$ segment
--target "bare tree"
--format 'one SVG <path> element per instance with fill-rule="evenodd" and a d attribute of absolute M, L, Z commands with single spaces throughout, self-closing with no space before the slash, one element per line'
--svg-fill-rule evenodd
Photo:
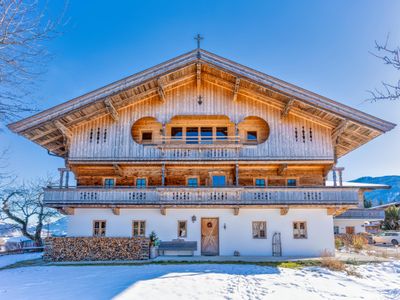
<path fill-rule="evenodd" d="M 389 41 L 389 35 L 388 35 L 384 44 L 375 41 L 375 46 L 376 52 L 371 54 L 383 61 L 383 63 L 392 67 L 399 72 L 400 68 L 400 47 L 391 47 L 388 45 Z M 380 89 L 375 88 L 375 89 L 369 92 L 371 96 L 369 100 L 373 101 L 382 100 L 396 100 L 400 99 L 400 80 L 397 81 L 399 82 L 395 83 L 382 82 L 382 88 Z"/>
<path fill-rule="evenodd" d="M 38 180 L 37 182 L 26 184 L 2 191 L 0 195 L 0 203 L 1 207 L 0 212 L 0 219 L 12 224 L 13 228 L 17 229 L 26 237 L 36 242 L 37 245 L 43 245 L 41 236 L 44 225 L 59 215 L 59 213 L 55 210 L 44 206 L 43 199 L 43 185 L 48 185 L 52 183 L 48 180 Z"/>
<path fill-rule="evenodd" d="M 57 33 L 56 29 L 61 24 L 62 14 L 56 18 L 51 17 L 47 8 L 47 3 L 43 3 L 39 0 L 0 0 L 0 126 L 20 116 L 22 113 L 34 110 L 32 103 L 27 103 L 26 98 L 31 93 L 34 80 L 45 71 L 45 64 L 49 57 L 45 42 L 55 37 Z"/>

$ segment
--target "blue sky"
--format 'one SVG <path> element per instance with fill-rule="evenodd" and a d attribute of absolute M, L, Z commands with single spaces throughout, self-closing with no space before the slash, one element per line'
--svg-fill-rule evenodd
<path fill-rule="evenodd" d="M 193 35 L 200 33 L 205 36 L 202 48 L 245 65 L 392 122 L 398 123 L 400 119 L 400 101 L 372 103 L 363 101 L 369 96 L 366 91 L 378 86 L 382 80 L 396 82 L 400 75 L 368 53 L 374 49 L 374 40 L 384 40 L 389 32 L 393 45 L 400 45 L 400 1 L 378 0 L 326 1 L 108 1 L 84 1 L 70 0 L 67 13 L 70 22 L 63 28 L 63 35 L 48 44 L 53 57 L 48 66 L 48 72 L 38 82 L 33 98 L 40 108 L 47 108 L 196 48 Z M 396 129 L 363 146 L 340 160 L 338 164 L 345 167 L 345 180 L 367 175 L 375 176 L 400 174 L 400 128 Z M 9 147 L 9 169 L 18 174 L 22 180 L 56 173 L 57 168 L 63 166 L 63 160 L 49 156 L 46 151 L 33 143 L 7 131 L 0 133 L 0 148 Z M 55 3 L 51 10 L 60 10 Z"/>

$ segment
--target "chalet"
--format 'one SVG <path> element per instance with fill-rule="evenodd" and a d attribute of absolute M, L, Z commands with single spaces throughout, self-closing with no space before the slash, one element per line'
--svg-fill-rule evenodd
<path fill-rule="evenodd" d="M 343 186 L 341 177 L 342 169 L 336 166 L 338 159 L 371 140 L 392 129 L 395 125 L 319 95 L 198 48 L 190 52 L 9 125 L 12 131 L 27 138 L 46 149 L 48 153 L 64 158 L 65 166 L 60 169 L 60 186 L 45 188 L 45 204 L 69 215 L 67 240 L 96 237 L 107 239 L 120 238 L 124 240 L 146 238 L 154 231 L 162 242 L 162 248 L 176 254 L 189 242 L 195 255 L 254 255 L 315 256 L 334 249 L 333 217 L 362 203 L 364 187 L 360 186 Z M 327 173 L 334 171 L 335 182 L 331 187 L 326 185 Z M 76 186 L 68 186 L 70 171 L 75 176 Z"/>

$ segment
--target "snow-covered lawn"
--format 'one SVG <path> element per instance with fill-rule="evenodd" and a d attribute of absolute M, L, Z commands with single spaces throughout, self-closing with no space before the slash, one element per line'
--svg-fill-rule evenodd
<path fill-rule="evenodd" d="M 51 266 L 27 267 L 0 271 L 0 299 L 160 299 L 297 299 L 400 299 L 400 262 L 387 262 L 389 263 L 363 265 L 355 268 L 363 277 L 359 278 L 339 272 L 332 272 L 328 270 L 316 267 L 309 267 L 301 269 L 292 269 L 233 264 L 197 264 L 118 266 Z"/>
<path fill-rule="evenodd" d="M 0 258 L 0 268 L 22 261 L 29 260 L 37 259 L 42 257 L 42 252 L 37 252 L 35 253 L 16 254 L 8 255 L 1 255 Z"/>

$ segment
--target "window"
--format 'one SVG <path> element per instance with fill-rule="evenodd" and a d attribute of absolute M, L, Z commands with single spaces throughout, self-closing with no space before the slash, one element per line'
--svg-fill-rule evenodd
<path fill-rule="evenodd" d="M 187 179 L 187 186 L 194 187 L 198 187 L 198 178 L 196 177 L 191 177 Z"/>
<path fill-rule="evenodd" d="M 187 221 L 178 221 L 178 237 L 181 238 L 187 237 Z"/>
<path fill-rule="evenodd" d="M 211 127 L 201 127 L 201 143 L 204 144 L 212 144 L 213 136 L 213 128 Z"/>
<path fill-rule="evenodd" d="M 228 132 L 227 127 L 217 127 L 216 130 L 216 139 L 219 140 L 227 140 L 228 134 Z"/>
<path fill-rule="evenodd" d="M 115 186 L 115 179 L 113 178 L 105 178 L 104 181 L 104 186 L 107 188 L 111 188 Z"/>
<path fill-rule="evenodd" d="M 93 236 L 98 237 L 104 237 L 106 233 L 106 221 L 104 220 L 97 220 L 93 221 Z"/>
<path fill-rule="evenodd" d="M 142 132 L 142 142 L 145 143 L 151 143 L 152 141 L 152 132 Z"/>
<path fill-rule="evenodd" d="M 255 186 L 260 187 L 265 187 L 266 185 L 266 180 L 262 178 L 259 178 L 255 179 Z"/>
<path fill-rule="evenodd" d="M 334 234 L 339 234 L 339 226 L 334 226 Z"/>
<path fill-rule="evenodd" d="M 141 188 L 146 187 L 147 184 L 146 179 L 147 178 L 137 178 L 136 181 L 136 187 Z"/>
<path fill-rule="evenodd" d="M 247 131 L 247 141 L 250 142 L 257 142 L 257 131 Z"/>
<path fill-rule="evenodd" d="M 346 226 L 346 234 L 355 234 L 355 230 L 354 226 Z"/>
<path fill-rule="evenodd" d="M 226 185 L 226 177 L 222 175 L 215 175 L 217 176 L 212 176 L 212 186 L 215 187 L 221 187 Z"/>
<path fill-rule="evenodd" d="M 293 225 L 293 231 L 294 239 L 306 239 L 307 237 L 307 233 L 306 222 L 294 222 Z"/>
<path fill-rule="evenodd" d="M 266 237 L 266 222 L 264 221 L 254 221 L 253 223 L 252 221 L 253 238 L 256 239 L 265 239 Z"/>
<path fill-rule="evenodd" d="M 295 179 L 287 179 L 287 186 L 297 186 L 297 180 Z"/>
<path fill-rule="evenodd" d="M 135 220 L 133 222 L 133 235 L 134 237 L 145 236 L 145 221 L 141 221 Z"/>
<path fill-rule="evenodd" d="M 171 130 L 171 139 L 174 140 L 181 140 L 183 135 L 183 132 L 182 127 L 172 127 Z"/>
<path fill-rule="evenodd" d="M 186 130 L 186 143 L 189 144 L 198 144 L 198 137 L 199 133 L 198 132 L 198 128 L 196 127 L 188 127 Z"/>

